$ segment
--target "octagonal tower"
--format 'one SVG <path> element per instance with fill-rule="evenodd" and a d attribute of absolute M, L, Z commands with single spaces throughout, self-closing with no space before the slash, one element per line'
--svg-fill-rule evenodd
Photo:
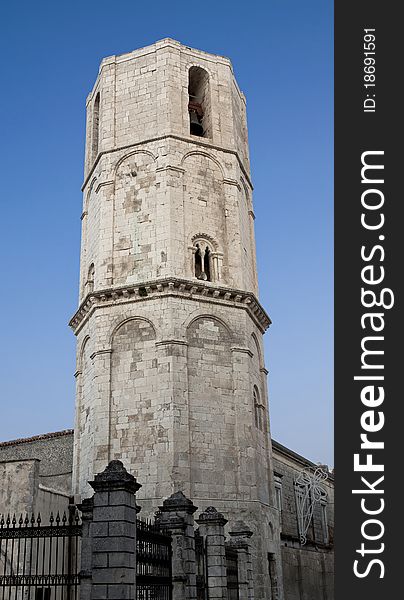
<path fill-rule="evenodd" d="M 238 88 L 229 59 L 190 48 L 168 38 L 150 46 L 103 60 L 93 89 L 87 100 L 87 123 L 80 279 L 80 306 L 70 322 L 77 337 L 77 388 L 73 487 L 74 494 L 89 495 L 88 481 L 112 459 L 121 459 L 142 485 L 138 497 L 144 513 L 152 513 L 164 498 L 181 489 L 201 510 L 212 504 L 232 522 L 242 519 L 253 529 L 255 600 L 271 598 L 267 554 L 279 556 L 278 512 L 275 508 L 267 393 L 262 336 L 271 322 L 258 300 L 252 195 L 249 164 L 245 97 Z"/>

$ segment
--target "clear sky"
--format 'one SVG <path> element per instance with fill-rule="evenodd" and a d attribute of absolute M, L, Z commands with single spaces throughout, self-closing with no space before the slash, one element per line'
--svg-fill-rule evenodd
<path fill-rule="evenodd" d="M 332 192 L 333 188 L 332 21 L 333 6 L 331 0 L 268 0 L 264 2 L 193 1 L 141 2 L 133 0 L 31 1 L 1 2 L 0 15 L 1 77 L 1 263 L 2 267 L 0 380 L 1 384 L 0 441 L 73 427 L 74 408 L 75 339 L 66 324 L 77 307 L 85 116 L 85 99 L 96 77 L 100 60 L 105 56 L 127 52 L 170 36 L 189 46 L 231 57 L 238 82 L 247 99 L 261 301 L 274 322 L 266 336 L 266 360 L 269 376 L 272 437 L 313 460 L 332 464 L 333 340 L 333 253 Z"/>

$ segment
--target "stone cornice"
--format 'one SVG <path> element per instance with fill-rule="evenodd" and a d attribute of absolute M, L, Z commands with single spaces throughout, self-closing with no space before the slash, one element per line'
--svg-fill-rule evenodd
<path fill-rule="evenodd" d="M 230 351 L 235 352 L 244 353 L 251 357 L 253 357 L 253 354 L 249 348 L 236 347 L 232 347 Z"/>
<path fill-rule="evenodd" d="M 163 296 L 176 296 L 190 298 L 195 298 L 201 301 L 240 308 L 246 310 L 263 334 L 272 322 L 253 293 L 235 289 L 217 286 L 211 283 L 205 283 L 200 281 L 186 280 L 175 278 L 164 278 L 162 279 L 103 290 L 95 291 L 87 295 L 68 324 L 73 330 L 77 334 L 90 315 L 98 308 L 115 304 L 121 304 L 145 301 Z"/>
<path fill-rule="evenodd" d="M 110 354 L 112 353 L 112 349 L 102 349 L 95 352 L 94 352 L 90 355 L 90 359 L 92 360 L 97 356 L 99 355 Z"/>
<path fill-rule="evenodd" d="M 173 339 L 165 339 L 167 340 L 162 340 L 156 343 L 155 345 L 158 346 L 175 345 L 179 345 L 188 346 L 188 344 L 187 342 L 183 340 Z"/>

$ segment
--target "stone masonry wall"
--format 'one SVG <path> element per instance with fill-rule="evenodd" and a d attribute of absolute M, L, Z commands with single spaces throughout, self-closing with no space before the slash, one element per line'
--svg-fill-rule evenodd
<path fill-rule="evenodd" d="M 223 265 L 220 283 L 241 289 L 257 290 L 251 195 L 249 172 L 245 100 L 234 81 L 230 60 L 184 47 L 171 40 L 164 40 L 150 47 L 117 57 L 111 57 L 103 61 L 95 87 L 89 97 L 87 111 L 91 113 L 95 99 L 100 93 L 99 138 L 99 157 L 95 162 L 88 157 L 83 200 L 81 270 L 81 300 L 88 291 L 86 283 L 90 266 L 95 264 L 95 289 L 173 274 L 191 276 L 192 253 L 190 247 L 196 234 L 206 234 Z M 188 95 L 188 70 L 196 64 L 205 69 L 210 79 L 212 134 L 211 138 L 198 138 L 189 134 Z M 87 147 L 92 145 L 92 116 L 88 118 Z"/>
<path fill-rule="evenodd" d="M 137 283 L 171 275 L 193 279 L 193 248 L 196 238 L 203 238 L 208 242 L 219 265 L 219 272 L 214 278 L 215 283 L 233 288 L 257 292 L 257 282 L 251 189 L 246 182 L 236 158 L 214 148 L 196 152 L 194 144 L 180 140 L 167 140 L 145 144 L 128 151 L 118 151 L 112 155 L 103 155 L 93 173 L 93 181 L 89 181 L 84 192 L 84 209 L 82 223 L 81 276 L 81 301 L 89 291 L 86 285 L 90 265 L 95 265 L 94 290 Z"/>
<path fill-rule="evenodd" d="M 70 494 L 71 490 L 72 459 L 73 447 L 73 430 L 67 430 L 51 434 L 46 434 L 23 439 L 4 442 L 0 442 L 0 462 L 5 461 L 31 460 L 35 459 L 39 461 L 38 466 L 38 482 L 46 487 L 51 488 Z"/>
<path fill-rule="evenodd" d="M 294 481 L 300 472 L 306 468 L 315 469 L 316 465 L 278 443 L 273 441 L 273 461 L 275 478 L 281 485 L 281 513 L 280 517 L 281 525 L 282 563 L 283 570 L 285 593 L 286 600 L 333 600 L 333 576 L 334 570 L 333 563 L 334 559 L 333 544 L 334 520 L 334 482 L 332 474 L 322 485 L 327 493 L 327 501 L 325 507 L 327 516 L 325 524 L 322 515 L 322 508 L 320 504 L 315 504 L 312 521 L 307 533 L 307 541 L 305 545 L 300 544 Z"/>
<path fill-rule="evenodd" d="M 87 101 L 86 176 L 92 167 L 92 128 L 94 104 L 98 93 L 100 93 L 100 114 L 99 151 L 106 152 L 169 134 L 180 136 L 189 136 L 188 97 L 188 69 L 196 65 L 207 71 L 209 79 L 212 131 L 210 141 L 216 146 L 236 149 L 248 169 L 248 143 L 245 122 L 245 97 L 240 91 L 234 78 L 230 59 L 190 48 L 170 39 L 164 39 L 150 46 L 123 55 L 107 57 L 102 61 L 97 79 Z"/>
<path fill-rule="evenodd" d="M 39 461 L 35 459 L 18 460 L 0 461 L 0 515 L 17 514 L 18 516 L 22 513 L 33 511 L 35 507 L 38 489 L 39 467 Z"/>
<path fill-rule="evenodd" d="M 144 514 L 153 514 L 162 499 L 181 489 L 202 510 L 212 504 L 228 515 L 230 524 L 241 517 L 256 533 L 253 556 L 261 574 L 257 579 L 257 586 L 265 587 L 267 570 L 266 555 L 269 545 L 277 546 L 277 513 L 271 507 L 273 497 L 270 481 L 271 468 L 268 429 L 261 431 L 256 426 L 252 388 L 259 385 L 264 405 L 266 401 L 266 378 L 261 366 L 262 347 L 258 350 L 257 342 L 262 335 L 244 309 L 218 303 L 162 294 L 160 298 L 139 298 L 138 302 L 114 303 L 97 309 L 95 318 L 88 319 L 78 334 L 79 347 L 91 348 L 91 369 L 78 365 L 78 389 L 98 390 L 87 400 L 82 400 L 77 428 L 75 455 L 81 457 L 75 467 L 75 493 L 88 496 L 87 482 L 112 459 L 119 458 L 142 485 L 138 498 Z M 89 422 L 93 435 L 84 434 Z M 266 530 L 265 538 L 257 534 Z M 87 380 L 92 372 L 92 384 Z"/>
<path fill-rule="evenodd" d="M 92 395 L 80 403 L 79 420 L 76 437 L 76 448 L 80 453 L 80 463 L 85 469 L 81 474 L 75 473 L 76 493 L 86 489 L 86 482 L 110 459 L 120 456 L 127 468 L 143 483 L 139 498 L 150 490 L 150 497 L 170 496 L 174 483 L 189 496 L 195 496 L 196 490 L 208 484 L 208 479 L 199 478 L 201 468 L 212 471 L 226 467 L 229 479 L 227 492 L 231 497 L 260 498 L 267 503 L 271 500 L 268 485 L 259 492 L 256 487 L 267 481 L 268 457 L 267 434 L 256 428 L 252 387 L 258 384 L 266 404 L 266 384 L 256 345 L 259 331 L 243 309 L 198 301 L 186 296 L 179 298 L 163 295 L 159 298 L 127 303 L 114 303 L 97 310 L 97 319 L 88 319 L 78 335 L 79 347 L 89 348 L 88 364 L 78 364 L 78 388 Z M 216 485 L 212 498 L 219 497 L 223 487 L 221 479 Z M 85 434 L 90 420 L 97 424 L 92 436 Z M 207 465 L 199 457 L 212 453 Z M 141 464 L 147 465 L 148 471 L 142 473 Z M 79 352 L 79 360 L 84 360 L 85 352 Z M 97 381 L 97 395 L 92 392 Z M 240 478 L 240 461 L 244 472 Z M 163 444 L 159 451 L 155 443 Z M 155 471 L 151 472 L 153 462 Z"/>

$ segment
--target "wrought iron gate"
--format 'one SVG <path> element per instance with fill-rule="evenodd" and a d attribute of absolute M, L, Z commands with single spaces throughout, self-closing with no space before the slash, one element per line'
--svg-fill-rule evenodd
<path fill-rule="evenodd" d="M 239 600 L 238 570 L 238 559 L 237 550 L 227 545 L 225 550 L 226 558 L 227 585 L 227 594 L 228 600 Z"/>
<path fill-rule="evenodd" d="M 137 564 L 136 587 L 136 600 L 171 600 L 172 596 L 172 571 L 171 567 L 172 555 L 172 539 L 170 535 L 162 531 L 158 525 L 146 520 L 137 519 Z"/>
<path fill-rule="evenodd" d="M 79 587 L 80 541 L 82 530 L 77 509 L 71 505 L 68 516 L 51 513 L 48 524 L 44 525 L 40 513 L 36 516 L 21 515 L 18 520 L 15 516 L 0 517 L 0 600 L 79 600 Z"/>

